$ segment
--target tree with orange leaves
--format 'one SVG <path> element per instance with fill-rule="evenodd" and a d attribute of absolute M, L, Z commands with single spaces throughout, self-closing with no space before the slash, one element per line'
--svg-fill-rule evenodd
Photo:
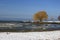
<path fill-rule="evenodd" d="M 33 20 L 35 21 L 39 20 L 41 22 L 46 19 L 48 18 L 48 16 L 46 12 L 44 11 L 41 11 L 37 12 L 35 15 L 34 13 Z"/>

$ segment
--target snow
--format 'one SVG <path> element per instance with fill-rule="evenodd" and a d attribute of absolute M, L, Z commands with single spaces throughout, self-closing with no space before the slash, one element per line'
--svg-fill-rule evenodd
<path fill-rule="evenodd" d="M 0 32 L 0 40 L 60 40 L 60 31 L 49 31 L 45 32 L 9 32 L 7 35 L 7 32 Z"/>

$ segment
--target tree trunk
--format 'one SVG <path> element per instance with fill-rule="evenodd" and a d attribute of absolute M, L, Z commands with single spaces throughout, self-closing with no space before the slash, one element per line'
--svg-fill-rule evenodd
<path fill-rule="evenodd" d="M 42 19 L 40 19 L 40 23 L 42 23 Z M 42 26 L 42 24 L 39 25 Z"/>

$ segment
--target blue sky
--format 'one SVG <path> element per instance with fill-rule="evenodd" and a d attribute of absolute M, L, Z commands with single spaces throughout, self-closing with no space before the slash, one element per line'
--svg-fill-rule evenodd
<path fill-rule="evenodd" d="M 37 12 L 42 10 L 46 11 L 49 17 L 51 17 L 58 18 L 56 17 L 60 15 L 60 0 L 0 0 L 0 18 L 32 18 L 33 15 Z"/>

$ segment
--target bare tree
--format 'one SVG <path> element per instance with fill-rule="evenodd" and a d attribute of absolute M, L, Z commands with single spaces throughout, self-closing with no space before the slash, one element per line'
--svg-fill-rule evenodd
<path fill-rule="evenodd" d="M 58 20 L 60 21 L 60 16 L 58 16 Z"/>

